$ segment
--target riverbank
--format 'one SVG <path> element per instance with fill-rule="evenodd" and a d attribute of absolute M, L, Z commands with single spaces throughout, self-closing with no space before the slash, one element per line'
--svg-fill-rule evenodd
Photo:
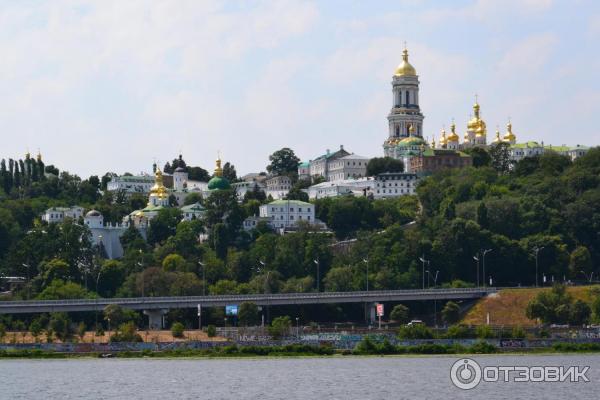
<path fill-rule="evenodd" d="M 179 349 L 156 351 L 147 350 L 139 351 L 123 351 L 111 353 L 101 352 L 62 352 L 34 349 L 0 350 L 0 359 L 57 359 L 80 358 L 245 358 L 268 357 L 316 357 L 379 356 L 422 355 L 459 355 L 504 354 L 558 354 L 581 353 L 600 353 L 600 344 L 594 343 L 555 343 L 552 347 L 536 348 L 502 349 L 483 341 L 477 343 L 471 346 L 435 344 L 431 343 L 414 346 L 394 346 L 388 342 L 378 343 L 363 341 L 352 350 L 340 350 L 327 346 L 299 345 L 271 346 L 242 346 L 232 345 L 200 349 L 179 348 Z"/>

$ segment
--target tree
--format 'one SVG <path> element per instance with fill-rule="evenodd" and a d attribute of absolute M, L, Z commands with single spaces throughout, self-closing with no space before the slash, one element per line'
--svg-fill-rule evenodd
<path fill-rule="evenodd" d="M 62 342 L 65 342 L 71 334 L 70 325 L 70 321 L 66 313 L 53 313 L 50 317 L 49 326 L 49 330 L 50 328 Z"/>
<path fill-rule="evenodd" d="M 533 319 L 539 318 L 544 324 L 568 324 L 581 325 L 589 320 L 591 312 L 591 308 L 585 303 L 580 300 L 574 302 L 572 296 L 566 292 L 566 285 L 555 284 L 550 291 L 543 291 L 537 294 L 536 297 L 529 302 L 526 309 L 526 314 L 528 318 Z"/>
<path fill-rule="evenodd" d="M 472 165 L 476 168 L 490 166 L 491 162 L 491 157 L 488 151 L 481 147 L 473 147 L 464 151 L 472 157 Z"/>
<path fill-rule="evenodd" d="M 269 157 L 270 164 L 266 167 L 268 172 L 273 175 L 285 175 L 293 177 L 297 176 L 298 165 L 301 160 L 297 157 L 292 149 L 286 147 L 276 151 L 272 154 Z"/>
<path fill-rule="evenodd" d="M 376 157 L 371 159 L 367 165 L 367 176 L 375 176 L 381 173 L 388 172 L 404 172 L 404 165 L 402 161 L 389 157 Z"/>
<path fill-rule="evenodd" d="M 231 182 L 235 182 L 237 179 L 237 175 L 236 170 L 234 165 L 229 162 L 226 162 L 223 167 L 223 177 Z"/>
<path fill-rule="evenodd" d="M 433 332 L 427 327 L 423 324 L 414 324 L 409 326 L 406 325 L 401 327 L 398 332 L 398 338 L 403 339 L 433 339 Z"/>
<path fill-rule="evenodd" d="M 184 332 L 185 328 L 183 324 L 180 322 L 176 322 L 172 324 L 171 329 L 172 336 L 175 338 L 183 338 L 184 336 Z"/>
<path fill-rule="evenodd" d="M 148 229 L 148 243 L 153 244 L 164 242 L 169 237 L 175 234 L 177 225 L 181 220 L 182 216 L 180 210 L 176 208 L 164 208 L 159 210 L 158 214 L 152 221 Z"/>
<path fill-rule="evenodd" d="M 54 279 L 37 297 L 37 299 L 44 300 L 57 300 L 72 299 L 93 298 L 95 296 L 80 285 L 74 282 L 68 281 L 66 282 L 60 279 Z"/>
<path fill-rule="evenodd" d="M 42 325 L 38 317 L 31 322 L 31 323 L 29 327 L 29 330 L 35 341 L 36 343 L 42 331 Z"/>
<path fill-rule="evenodd" d="M 509 149 L 511 144 L 504 142 L 491 146 L 489 153 L 491 158 L 491 165 L 498 173 L 503 174 L 508 173 L 510 169 L 511 165 L 510 153 Z"/>
<path fill-rule="evenodd" d="M 391 312 L 390 315 L 391 320 L 395 321 L 399 323 L 404 324 L 408 322 L 409 320 L 409 308 L 401 304 L 399 304 L 395 306 L 394 307 Z"/>
<path fill-rule="evenodd" d="M 289 316 L 281 316 L 274 319 L 268 329 L 269 333 L 273 338 L 278 339 L 288 334 L 292 325 L 291 320 Z"/>
<path fill-rule="evenodd" d="M 175 254 L 171 254 L 164 258 L 162 265 L 163 269 L 168 272 L 186 272 L 186 265 L 187 265 L 186 261 L 183 257 L 178 254 L 173 253 Z"/>
<path fill-rule="evenodd" d="M 110 342 L 143 342 L 142 338 L 137 332 L 135 324 L 133 322 L 129 322 L 120 325 L 114 335 L 110 337 Z"/>
<path fill-rule="evenodd" d="M 592 270 L 592 260 L 591 255 L 588 249 L 584 246 L 577 246 L 573 251 L 570 256 L 569 268 L 571 273 L 571 276 L 576 277 L 582 270 L 585 274 L 589 274 Z"/>
<path fill-rule="evenodd" d="M 477 223 L 483 228 L 487 228 L 489 223 L 488 218 L 488 213 L 487 208 L 484 202 L 482 200 L 479 205 L 477 209 Z"/>
<path fill-rule="evenodd" d="M 210 175 L 207 170 L 204 169 L 200 167 L 196 166 L 197 167 L 189 167 L 188 170 L 188 179 L 191 180 L 195 181 L 206 182 L 210 179 Z"/>
<path fill-rule="evenodd" d="M 460 317 L 460 308 L 458 304 L 452 301 L 448 301 L 444 307 L 441 312 L 442 318 L 446 324 L 453 324 L 459 321 Z"/>
<path fill-rule="evenodd" d="M 137 323 L 139 319 L 138 313 L 133 310 L 126 308 L 120 306 L 116 304 L 111 304 L 106 306 L 103 311 L 104 319 L 114 326 L 118 326 L 124 323 L 129 322 Z"/>
<path fill-rule="evenodd" d="M 245 326 L 252 326 L 258 324 L 258 318 L 259 314 L 257 304 L 249 302 L 245 302 L 240 305 L 238 313 L 238 321 L 240 325 Z"/>

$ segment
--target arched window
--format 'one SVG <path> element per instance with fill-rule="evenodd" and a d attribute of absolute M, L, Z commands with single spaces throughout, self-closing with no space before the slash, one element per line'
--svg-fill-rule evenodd
<path fill-rule="evenodd" d="M 409 91 L 406 91 L 406 105 L 409 105 L 410 104 L 409 99 Z"/>
<path fill-rule="evenodd" d="M 400 129 L 399 125 L 396 125 L 395 133 L 395 137 L 396 136 L 398 137 L 400 134 Z"/>

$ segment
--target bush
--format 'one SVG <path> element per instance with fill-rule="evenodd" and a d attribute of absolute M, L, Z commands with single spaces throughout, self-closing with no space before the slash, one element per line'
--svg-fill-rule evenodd
<path fill-rule="evenodd" d="M 416 324 L 414 325 L 401 327 L 398 332 L 398 337 L 401 339 L 430 339 L 434 337 L 433 332 L 429 328 L 424 325 L 420 324 Z"/>
<path fill-rule="evenodd" d="M 110 337 L 110 342 L 143 342 L 142 337 L 137 333 L 135 324 L 131 321 L 120 325 L 115 334 Z"/>
<path fill-rule="evenodd" d="M 275 318 L 272 322 L 271 325 L 268 329 L 270 335 L 272 335 L 276 340 L 288 334 L 291 327 L 291 320 L 289 316 L 283 316 Z"/>
<path fill-rule="evenodd" d="M 174 338 L 183 338 L 184 336 L 184 326 L 183 324 L 179 322 L 172 323 L 171 332 Z"/>
<path fill-rule="evenodd" d="M 463 325 L 453 325 L 448 328 L 446 333 L 444 337 L 452 339 L 457 339 L 468 338 L 473 336 L 471 331 L 470 330 L 470 329 Z"/>
<path fill-rule="evenodd" d="M 521 339 L 525 338 L 526 334 L 525 330 L 522 327 L 518 326 L 514 326 L 511 333 L 511 338 L 516 338 Z"/>
<path fill-rule="evenodd" d="M 207 333 L 208 337 L 215 337 L 216 335 L 216 327 L 213 325 L 208 325 L 207 329 Z"/>
<path fill-rule="evenodd" d="M 482 339 L 491 338 L 495 337 L 495 333 L 489 325 L 478 325 L 476 329 L 476 337 Z"/>
<path fill-rule="evenodd" d="M 494 346 L 484 341 L 480 341 L 470 347 L 468 351 L 472 353 L 483 354 L 487 354 L 496 353 L 498 349 Z"/>
<path fill-rule="evenodd" d="M 71 334 L 70 327 L 70 321 L 66 313 L 52 313 L 49 323 L 49 327 L 56 335 L 62 342 L 66 341 Z"/>
<path fill-rule="evenodd" d="M 460 308 L 458 304 L 452 301 L 448 301 L 444 307 L 441 312 L 443 321 L 448 324 L 453 324 L 459 321 L 460 315 Z"/>
<path fill-rule="evenodd" d="M 408 322 L 409 318 L 409 308 L 401 304 L 399 304 L 395 306 L 394 307 L 391 312 L 390 315 L 391 320 L 395 321 L 399 323 L 404 324 Z"/>

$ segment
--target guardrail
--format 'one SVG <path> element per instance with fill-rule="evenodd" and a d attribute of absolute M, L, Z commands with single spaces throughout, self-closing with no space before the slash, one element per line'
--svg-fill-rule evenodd
<path fill-rule="evenodd" d="M 35 312 L 64 311 L 88 311 L 99 310 L 110 304 L 116 304 L 136 309 L 185 308 L 192 308 L 199 304 L 206 306 L 216 306 L 228 304 L 237 304 L 245 302 L 253 302 L 259 305 L 270 305 L 360 302 L 383 301 L 473 298 L 481 297 L 489 293 L 497 292 L 496 288 L 455 288 L 451 289 L 424 289 L 346 292 L 325 292 L 231 295 L 193 296 L 120 298 L 73 299 L 67 300 L 46 300 L 10 301 L 0 302 L 0 314 Z"/>

